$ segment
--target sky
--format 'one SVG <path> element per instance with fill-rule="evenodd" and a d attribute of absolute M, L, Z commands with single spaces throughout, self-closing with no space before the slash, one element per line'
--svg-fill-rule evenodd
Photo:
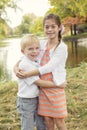
<path fill-rule="evenodd" d="M 8 18 L 11 20 L 7 23 L 11 26 L 10 27 L 14 28 L 15 27 L 21 23 L 22 17 L 23 15 L 29 13 L 33 13 L 37 16 L 43 16 L 47 11 L 50 7 L 50 5 L 48 1 L 49 0 L 19 0 L 18 2 L 18 6 L 23 10 L 17 10 L 17 12 L 14 12 L 13 9 L 9 9 L 9 7 L 7 10 Z"/>

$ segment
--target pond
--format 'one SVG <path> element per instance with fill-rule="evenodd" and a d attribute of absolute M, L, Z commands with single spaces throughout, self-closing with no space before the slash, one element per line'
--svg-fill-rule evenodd
<path fill-rule="evenodd" d="M 9 39 L 2 41 L 7 43 L 7 46 L 3 47 L 0 47 L 0 81 L 11 80 L 17 79 L 16 78 L 16 77 L 13 71 L 13 67 L 20 57 L 22 55 L 20 49 L 20 42 L 21 38 L 15 38 L 13 39 Z M 74 67 L 78 66 L 81 62 L 87 62 L 87 38 L 83 39 L 79 39 L 78 41 L 72 42 L 64 42 L 67 44 L 68 48 L 68 52 L 67 67 Z"/>
<path fill-rule="evenodd" d="M 78 41 L 70 42 L 66 42 L 66 43 L 68 47 L 68 55 L 67 66 L 70 67 L 68 66 L 73 67 L 79 66 L 78 65 L 82 62 L 87 62 L 87 38 L 83 38 L 85 39 L 79 39 Z"/>

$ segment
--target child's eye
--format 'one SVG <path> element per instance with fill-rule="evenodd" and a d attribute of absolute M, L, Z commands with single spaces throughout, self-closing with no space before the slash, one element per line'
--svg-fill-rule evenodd
<path fill-rule="evenodd" d="M 39 50 L 41 48 L 38 47 L 35 49 Z"/>
<path fill-rule="evenodd" d="M 46 29 L 49 29 L 49 26 L 45 26 Z"/>
<path fill-rule="evenodd" d="M 57 26 L 54 25 L 52 25 L 51 28 L 53 29 Z"/>
<path fill-rule="evenodd" d="M 49 29 L 49 28 L 53 29 L 57 26 L 55 25 L 52 25 L 48 26 L 44 26 L 45 29 Z"/>
<path fill-rule="evenodd" d="M 33 48 L 28 48 L 28 50 L 33 50 Z"/>

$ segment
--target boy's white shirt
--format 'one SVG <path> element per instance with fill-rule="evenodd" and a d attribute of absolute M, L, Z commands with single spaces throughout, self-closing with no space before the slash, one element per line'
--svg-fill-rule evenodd
<path fill-rule="evenodd" d="M 37 85 L 34 84 L 35 81 L 39 79 L 39 76 L 33 76 L 28 78 L 22 79 L 18 78 L 18 91 L 17 95 L 20 97 L 25 98 L 33 98 L 38 96 L 39 94 L 39 90 L 37 86 Z M 36 69 L 38 67 L 38 63 L 30 60 L 25 56 L 24 55 L 21 59 L 21 62 L 19 64 L 19 68 L 25 70 L 26 71 L 30 71 Z"/>
<path fill-rule="evenodd" d="M 66 82 L 66 71 L 65 67 L 68 54 L 67 47 L 67 46 L 61 39 L 61 42 L 58 47 L 54 50 L 54 49 L 53 47 L 50 51 L 50 61 L 45 65 L 41 67 L 39 67 L 39 71 L 41 75 L 45 74 L 46 73 L 52 72 L 53 76 L 53 80 L 54 82 L 57 86 L 62 84 L 62 83 Z M 42 41 L 41 44 L 41 52 L 39 56 L 39 63 L 46 49 L 46 47 L 47 41 Z"/>

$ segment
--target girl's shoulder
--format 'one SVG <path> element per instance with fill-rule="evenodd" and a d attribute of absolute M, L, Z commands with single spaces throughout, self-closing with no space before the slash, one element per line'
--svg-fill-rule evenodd
<path fill-rule="evenodd" d="M 61 41 L 60 45 L 63 46 L 67 46 L 65 42 L 62 40 Z"/>
<path fill-rule="evenodd" d="M 60 44 L 59 44 L 58 48 L 67 48 L 67 44 L 63 41 L 61 40 Z"/>
<path fill-rule="evenodd" d="M 64 41 L 61 41 L 59 45 L 57 47 L 54 52 L 56 53 L 63 52 L 67 52 L 68 50 L 68 48 Z"/>

